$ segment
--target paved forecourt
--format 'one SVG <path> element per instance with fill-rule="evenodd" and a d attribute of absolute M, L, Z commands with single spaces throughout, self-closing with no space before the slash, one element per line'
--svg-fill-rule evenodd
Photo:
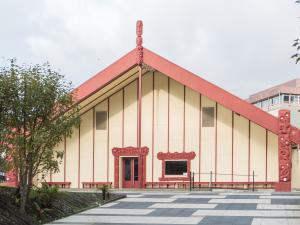
<path fill-rule="evenodd" d="M 124 192 L 128 197 L 105 205 L 85 211 L 81 213 L 53 222 L 52 225 L 57 224 L 69 225 L 102 224 L 106 224 L 115 225 L 120 224 L 124 225 L 137 224 L 176 224 L 231 225 L 300 225 L 300 193 L 282 193 L 260 192 L 237 191 L 227 192 L 168 192 L 164 191 L 158 192 L 151 191 L 151 192 L 128 191 Z"/>

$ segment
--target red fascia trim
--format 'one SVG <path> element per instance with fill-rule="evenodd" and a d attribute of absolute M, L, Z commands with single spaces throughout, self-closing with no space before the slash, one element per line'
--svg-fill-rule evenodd
<path fill-rule="evenodd" d="M 164 58 L 145 48 L 144 49 L 144 62 L 148 65 L 156 69 L 166 75 L 186 86 L 212 99 L 222 105 L 240 114 L 246 118 L 271 131 L 276 134 L 278 133 L 277 118 L 245 101 L 215 85 L 188 71 Z"/>
<path fill-rule="evenodd" d="M 92 77 L 76 88 L 74 90 L 72 93 L 74 93 L 77 101 L 78 101 L 78 103 L 84 100 L 102 88 L 114 79 L 115 79 L 124 73 L 124 72 L 129 70 L 135 66 L 136 66 L 136 49 L 133 49 L 128 53 L 117 61 L 98 73 Z"/>
<path fill-rule="evenodd" d="M 184 85 L 212 99 L 225 107 L 230 109 L 235 112 L 241 114 L 241 115 L 275 134 L 278 134 L 277 118 L 245 101 L 234 95 L 192 73 L 173 63 L 149 50 L 143 47 L 144 59 L 145 63 Z M 136 52 L 134 48 L 127 54 L 105 69 L 98 73 L 78 87 L 73 92 L 76 97 L 78 104 L 102 88 L 110 82 L 120 76 L 125 72 L 136 66 Z"/>

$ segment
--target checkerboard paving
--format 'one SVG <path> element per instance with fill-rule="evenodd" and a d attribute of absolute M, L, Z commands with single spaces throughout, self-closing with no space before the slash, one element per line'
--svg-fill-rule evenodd
<path fill-rule="evenodd" d="M 147 224 L 177 224 L 226 225 L 300 225 L 300 193 L 290 193 L 252 192 L 234 192 L 200 192 L 195 191 L 191 192 L 168 192 L 164 191 L 158 192 L 131 192 L 125 193 L 127 197 L 114 202 L 85 211 L 78 214 L 55 221 L 50 224 L 75 225 L 96 224 L 123 225 L 138 224 L 142 225 Z"/>

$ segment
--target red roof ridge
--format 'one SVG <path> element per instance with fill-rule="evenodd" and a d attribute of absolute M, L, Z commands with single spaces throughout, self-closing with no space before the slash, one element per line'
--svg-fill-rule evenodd
<path fill-rule="evenodd" d="M 267 129 L 276 134 L 278 133 L 277 117 L 274 116 L 264 111 L 242 99 L 219 87 L 189 71 L 175 64 L 168 60 L 145 48 L 144 49 L 144 63 L 156 69 L 166 75 L 188 87 L 208 97 L 222 105 L 243 116 L 253 122 Z"/>
<path fill-rule="evenodd" d="M 191 72 L 179 66 L 151 51 L 146 48 L 143 48 L 143 62 L 180 83 L 208 97 L 227 108 L 272 132 L 276 134 L 278 133 L 277 117 L 274 116 L 262 110 L 242 99 L 221 88 Z M 136 48 L 135 48 L 112 64 L 101 71 L 74 89 L 73 93 L 76 93 L 76 97 L 78 104 L 84 100 L 99 90 L 113 80 L 117 78 L 135 66 L 137 66 L 136 55 Z"/>
<path fill-rule="evenodd" d="M 91 95 L 96 92 L 104 86 L 108 82 L 109 82 L 130 69 L 135 66 L 136 57 L 135 53 L 136 53 L 135 49 L 133 49 L 113 63 L 91 77 L 83 83 L 75 88 L 74 88 L 73 92 L 78 103 L 81 102 Z"/>

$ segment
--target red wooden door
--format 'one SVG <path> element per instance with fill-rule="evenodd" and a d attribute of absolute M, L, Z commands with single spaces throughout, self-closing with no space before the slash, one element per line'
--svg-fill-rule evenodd
<path fill-rule="evenodd" d="M 123 166 L 122 169 L 123 173 L 122 178 L 122 187 L 125 188 L 138 188 L 140 183 L 139 176 L 138 165 L 139 161 L 138 158 L 123 158 L 122 162 Z"/>

